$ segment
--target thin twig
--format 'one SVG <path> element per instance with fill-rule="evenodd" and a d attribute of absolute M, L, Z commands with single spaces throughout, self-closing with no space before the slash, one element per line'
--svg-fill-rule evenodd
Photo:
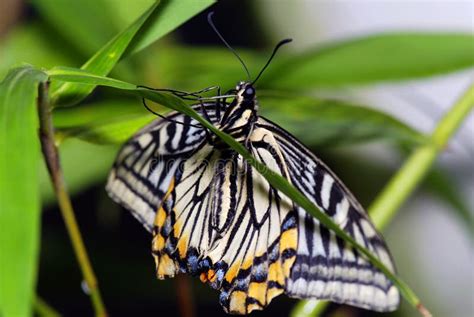
<path fill-rule="evenodd" d="M 34 309 L 37 315 L 41 317 L 59 317 L 62 315 L 58 312 L 41 298 L 38 296 L 36 296 L 34 304 Z"/>
<path fill-rule="evenodd" d="M 69 196 L 67 192 L 62 170 L 61 170 L 58 150 L 54 142 L 54 134 L 48 92 L 48 82 L 39 86 L 39 98 L 38 107 L 40 126 L 40 131 L 39 131 L 42 150 L 43 154 L 59 205 L 74 251 L 89 292 L 94 308 L 97 317 L 103 317 L 107 316 L 106 310 L 101 297 L 96 278 L 89 260 L 74 213 L 72 205 Z"/>

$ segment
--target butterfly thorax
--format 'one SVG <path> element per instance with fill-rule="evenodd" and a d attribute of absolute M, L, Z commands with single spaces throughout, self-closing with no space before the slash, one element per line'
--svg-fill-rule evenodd
<path fill-rule="evenodd" d="M 246 143 L 253 130 L 253 127 L 258 118 L 257 112 L 258 108 L 258 105 L 255 94 L 255 90 L 251 83 L 245 82 L 240 82 L 236 88 L 237 93 L 235 98 L 229 105 L 225 111 L 219 123 L 219 128 L 224 132 L 229 134 L 241 143 Z"/>

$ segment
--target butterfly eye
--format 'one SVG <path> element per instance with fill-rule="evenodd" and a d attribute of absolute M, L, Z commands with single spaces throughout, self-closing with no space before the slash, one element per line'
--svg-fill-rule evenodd
<path fill-rule="evenodd" d="M 249 87 L 245 89 L 244 96 L 249 98 L 254 96 L 255 95 L 255 91 L 253 87 Z"/>

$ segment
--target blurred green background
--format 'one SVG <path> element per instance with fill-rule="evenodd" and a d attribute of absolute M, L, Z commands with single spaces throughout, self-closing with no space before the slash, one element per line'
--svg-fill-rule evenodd
<path fill-rule="evenodd" d="M 385 1 L 376 3 L 353 0 L 335 5 L 328 1 L 276 1 L 222 1 L 213 6 L 216 26 L 242 57 L 253 75 L 260 69 L 275 43 L 282 38 L 294 37 L 294 44 L 284 48 L 258 84 L 262 113 L 295 134 L 337 173 L 365 206 L 369 204 L 410 151 L 424 140 L 423 132 L 428 132 L 445 109 L 451 105 L 471 80 L 474 51 L 472 39 L 472 13 L 465 13 L 466 3 L 462 1 L 441 6 L 435 1 L 422 1 L 418 6 Z M 91 258 L 107 308 L 111 316 L 150 315 L 178 315 L 174 280 L 156 281 L 150 249 L 150 236 L 133 217 L 110 200 L 104 190 L 105 179 L 120 144 L 142 125 L 155 118 L 143 108 L 138 98 L 109 89 L 98 89 L 79 107 L 65 107 L 54 111 L 54 118 L 65 176 L 82 233 Z M 474 145 L 472 141 L 472 115 L 416 196 L 405 205 L 386 234 L 401 276 L 408 281 L 436 316 L 468 316 L 473 314 L 472 300 L 473 286 L 471 232 Z M 151 1 L 81 0 L 35 0 L 31 1 L 3 0 L 0 4 L 0 79 L 13 66 L 25 62 L 41 67 L 68 66 L 79 67 L 111 38 L 129 24 L 148 7 Z M 143 85 L 192 91 L 216 84 L 227 90 L 246 77 L 242 67 L 218 39 L 206 22 L 206 9 L 148 48 L 121 61 L 111 74 L 112 77 Z M 82 279 L 44 167 L 40 187 L 43 206 L 41 234 L 41 249 L 37 293 L 64 316 L 88 316 L 93 314 L 89 299 L 81 286 Z M 217 293 L 193 278 L 193 297 L 198 316 L 223 316 Z M 264 312 L 255 312 L 254 316 L 287 316 L 296 301 L 280 295 Z M 349 307 L 332 305 L 327 312 L 328 316 L 376 316 L 380 314 Z M 419 21 L 414 11 L 434 22 L 444 15 L 444 22 L 432 27 L 425 21 Z M 409 316 L 415 312 L 403 303 L 402 308 L 389 316 Z M 461 70 L 457 75 L 443 75 Z"/>

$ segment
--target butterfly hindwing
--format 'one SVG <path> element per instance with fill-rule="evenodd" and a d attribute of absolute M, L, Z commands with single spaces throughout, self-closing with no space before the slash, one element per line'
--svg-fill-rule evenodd
<path fill-rule="evenodd" d="M 301 208 L 297 206 L 298 218 L 298 246 L 296 260 L 292 268 L 291 275 L 286 284 L 286 292 L 293 297 L 326 299 L 379 311 L 392 311 L 399 305 L 399 292 L 387 277 L 373 266 L 349 245 L 329 230 Z M 330 217 L 359 243 L 367 248 L 374 254 L 390 269 L 394 271 L 392 260 L 385 243 L 370 221 L 367 214 L 351 193 L 323 162 L 318 159 L 297 140 L 287 132 L 270 121 L 260 117 L 257 126 L 267 130 L 273 135 L 282 153 L 289 172 L 291 182 L 297 188 Z"/>

